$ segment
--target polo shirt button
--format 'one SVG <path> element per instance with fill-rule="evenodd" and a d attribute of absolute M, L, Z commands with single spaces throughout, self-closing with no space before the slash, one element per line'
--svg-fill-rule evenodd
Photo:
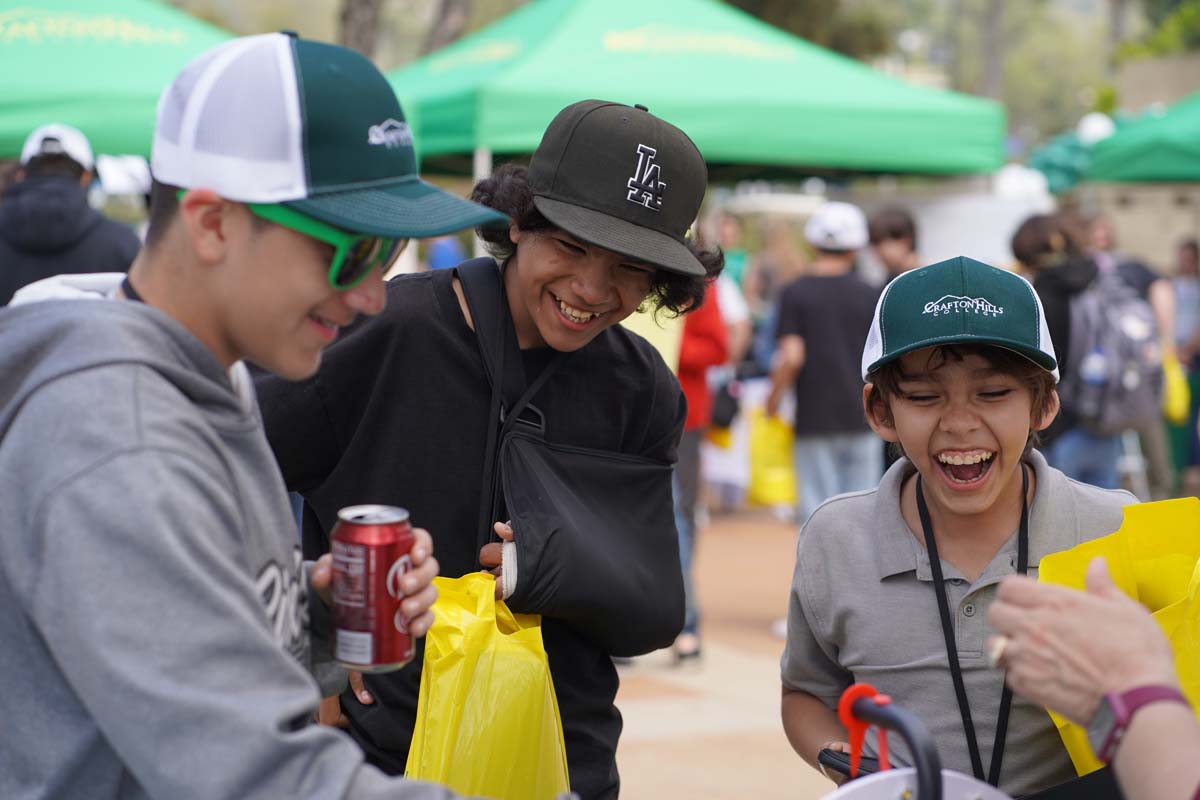
<path fill-rule="evenodd" d="M 976 607 L 972 604 L 968 604 L 964 606 L 963 611 L 964 616 L 969 617 L 973 617 L 976 612 Z"/>

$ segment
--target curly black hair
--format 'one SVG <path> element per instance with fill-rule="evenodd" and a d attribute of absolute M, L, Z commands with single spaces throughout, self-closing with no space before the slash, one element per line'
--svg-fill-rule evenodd
<path fill-rule="evenodd" d="M 650 295 L 646 298 L 650 308 L 644 304 L 639 310 L 665 311 L 673 317 L 693 311 L 703 302 L 706 287 L 717 279 L 724 265 L 724 255 L 719 248 L 706 249 L 690 238 L 685 240 L 685 245 L 705 269 L 705 276 L 690 276 L 661 269 L 654 270 Z M 549 231 L 558 229 L 536 209 L 527 171 L 524 165 L 509 163 L 498 168 L 491 177 L 481 180 L 472 190 L 471 199 L 508 215 L 522 231 Z M 506 227 L 481 227 L 476 230 L 489 253 L 498 260 L 504 260 L 512 256 L 516 248 Z"/>

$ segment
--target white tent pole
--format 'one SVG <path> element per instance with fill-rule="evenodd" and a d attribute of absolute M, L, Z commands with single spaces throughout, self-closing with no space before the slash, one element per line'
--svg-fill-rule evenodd
<path fill-rule="evenodd" d="M 493 168 L 492 150 L 485 147 L 477 147 L 474 152 L 473 163 L 473 184 L 491 175 Z M 480 257 L 487 255 L 482 242 L 476 235 L 474 246 L 474 257 Z"/>

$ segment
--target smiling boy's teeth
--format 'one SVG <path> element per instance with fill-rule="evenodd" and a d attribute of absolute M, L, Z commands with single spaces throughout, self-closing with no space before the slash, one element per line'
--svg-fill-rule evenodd
<path fill-rule="evenodd" d="M 573 321 L 580 324 L 588 322 L 598 316 L 598 314 L 585 312 L 567 304 L 559 298 L 558 303 L 559 307 L 563 314 Z"/>
<path fill-rule="evenodd" d="M 942 463 L 956 465 L 968 465 L 990 460 L 994 454 L 988 451 L 978 451 L 969 453 L 942 453 L 937 456 L 938 460 Z"/>

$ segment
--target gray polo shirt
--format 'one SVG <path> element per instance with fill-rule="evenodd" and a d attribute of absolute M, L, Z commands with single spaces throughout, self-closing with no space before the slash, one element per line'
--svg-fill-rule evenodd
<path fill-rule="evenodd" d="M 843 690 L 855 681 L 868 683 L 923 718 L 937 741 L 943 766 L 970 775 L 972 768 L 949 667 L 928 555 L 901 515 L 900 490 L 915 468 L 903 458 L 888 470 L 877 489 L 835 497 L 818 508 L 801 532 L 789 606 L 787 643 L 781 662 L 784 687 L 810 693 L 834 708 Z M 990 764 L 1003 681 L 1002 670 L 988 668 L 986 656 L 986 613 L 1001 578 L 1016 571 L 1017 531 L 973 583 L 943 560 L 944 585 L 954 623 L 960 663 L 985 773 Z M 1027 460 L 1036 474 L 1036 492 L 1030 512 L 1029 574 L 1035 577 L 1041 557 L 1114 532 L 1122 522 L 1122 507 L 1138 501 L 1127 492 L 1100 489 L 1069 479 L 1034 450 Z M 1014 695 L 999 788 L 1015 796 L 1046 788 L 1076 777 L 1052 720 L 1042 708 Z M 908 752 L 893 733 L 888 742 L 897 762 L 909 764 Z M 868 755 L 877 754 L 874 731 L 866 744 Z"/>

